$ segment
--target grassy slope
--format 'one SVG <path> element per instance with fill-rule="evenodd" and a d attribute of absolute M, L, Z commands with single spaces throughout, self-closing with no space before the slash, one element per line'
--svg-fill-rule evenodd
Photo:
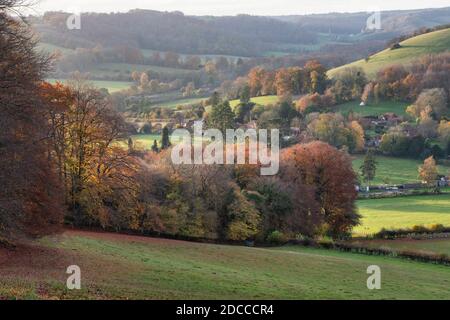
<path fill-rule="evenodd" d="M 63 236 L 43 239 L 39 250 L 35 250 L 19 259 L 14 257 L 0 263 L 0 297 L 13 298 L 115 298 L 182 299 L 415 299 L 450 299 L 450 268 L 446 267 L 385 257 L 377 257 L 295 247 L 287 247 L 276 249 L 264 249 L 213 245 L 85 232 L 71 232 Z M 82 291 L 68 291 L 64 289 L 67 264 L 78 264 L 82 271 Z M 382 271 L 382 290 L 370 291 L 366 288 L 367 267 L 374 264 L 379 265 Z"/>
<path fill-rule="evenodd" d="M 412 159 L 395 158 L 393 157 L 377 156 L 376 159 L 378 163 L 375 180 L 370 183 L 373 184 L 398 184 L 419 182 L 418 175 L 418 167 L 423 164 L 423 161 Z M 364 158 L 363 154 L 355 157 L 353 165 L 355 171 L 359 173 Z M 438 166 L 440 174 L 446 174 L 450 167 Z"/>
<path fill-rule="evenodd" d="M 373 78 L 379 70 L 389 65 L 396 64 L 407 64 L 422 55 L 442 52 L 450 50 L 450 29 L 445 29 L 411 38 L 401 42 L 402 48 L 394 50 L 387 49 L 371 56 L 367 63 L 364 59 L 330 70 L 328 74 L 331 77 L 335 76 L 338 72 L 348 67 L 362 67 L 369 77 Z"/>
<path fill-rule="evenodd" d="M 442 224 L 446 226 L 450 226 L 450 193 L 444 195 L 426 196 L 408 197 L 381 199 L 361 200 L 357 202 L 360 214 L 363 216 L 362 225 L 354 229 L 354 234 L 360 236 L 372 234 L 379 231 L 383 228 L 393 229 L 406 228 L 410 228 L 416 225 L 422 225 L 429 226 L 433 224 Z"/>

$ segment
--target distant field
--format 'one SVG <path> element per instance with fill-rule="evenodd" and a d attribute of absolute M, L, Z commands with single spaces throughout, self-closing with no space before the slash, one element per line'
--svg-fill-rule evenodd
<path fill-rule="evenodd" d="M 182 76 L 191 73 L 195 73 L 196 71 L 184 69 L 179 69 L 164 67 L 148 65 L 131 64 L 121 63 L 104 63 L 96 66 L 89 72 L 98 76 L 116 76 L 119 74 L 128 74 L 131 76 L 132 71 L 145 72 L 152 72 L 164 74 L 174 76 Z"/>
<path fill-rule="evenodd" d="M 356 203 L 362 217 L 362 225 L 354 228 L 354 234 L 358 236 L 363 236 L 372 234 L 378 232 L 383 228 L 390 229 L 411 228 L 415 225 L 420 225 L 429 226 L 435 224 L 441 224 L 445 226 L 450 226 L 450 194 L 439 195 L 408 197 L 404 197 L 380 199 L 360 200 Z"/>
<path fill-rule="evenodd" d="M 141 149 L 147 150 L 151 150 L 151 148 L 154 142 L 155 139 L 159 145 L 157 146 L 161 146 L 162 135 L 158 134 L 141 134 L 139 135 L 135 135 L 131 136 L 132 139 L 136 147 L 143 148 Z M 170 141 L 172 144 L 176 144 L 181 142 L 182 141 L 180 136 L 172 135 L 170 137 Z M 126 147 L 127 145 L 127 141 L 124 141 L 120 142 L 122 146 Z M 194 143 L 198 143 L 200 141 L 196 139 L 195 138 Z"/>
<path fill-rule="evenodd" d="M 381 156 L 376 156 L 376 160 L 378 163 L 375 180 L 371 182 L 372 185 L 387 184 L 395 184 L 414 183 L 419 182 L 418 173 L 418 167 L 423 164 L 423 161 L 412 159 L 397 158 Z M 363 162 L 364 155 L 357 155 L 353 162 L 353 167 L 356 172 L 360 172 L 360 168 Z M 440 174 L 447 174 L 450 167 L 438 166 Z"/>
<path fill-rule="evenodd" d="M 375 116 L 382 115 L 386 113 L 392 112 L 400 116 L 406 115 L 406 109 L 409 105 L 408 103 L 392 101 L 383 101 L 376 104 L 372 104 L 365 106 L 360 106 L 360 101 L 354 101 L 346 103 L 331 108 L 344 114 L 348 113 L 352 111 L 363 116 Z"/>
<path fill-rule="evenodd" d="M 370 57 L 369 61 L 361 60 L 336 68 L 329 71 L 328 76 L 333 77 L 342 70 L 349 67 L 359 67 L 363 68 L 367 75 L 371 78 L 375 77 L 378 71 L 383 68 L 393 64 L 407 64 L 421 56 L 426 54 L 444 52 L 450 50 L 450 29 L 445 29 L 422 35 L 408 39 L 401 43 L 402 48 L 394 50 L 387 49 L 376 54 Z"/>
<path fill-rule="evenodd" d="M 450 256 L 450 239 L 442 239 L 420 240 L 407 239 L 391 240 L 380 240 L 376 239 L 374 240 L 360 240 L 352 242 L 358 245 L 363 245 L 372 248 L 385 248 L 390 249 L 394 251 L 411 251 L 420 253 L 431 254 L 445 254 Z"/>
<path fill-rule="evenodd" d="M 150 108 L 154 108 L 156 107 L 174 109 L 178 107 L 179 106 L 187 106 L 199 103 L 200 103 L 208 98 L 185 98 L 187 99 L 174 100 L 150 106 L 152 107 Z"/>
<path fill-rule="evenodd" d="M 185 59 L 192 56 L 196 56 L 200 57 L 203 62 L 205 62 L 208 60 L 214 60 L 221 57 L 224 57 L 231 61 L 235 62 L 239 59 L 243 59 L 244 60 L 249 58 L 244 57 L 227 55 L 223 55 L 217 54 L 218 55 L 211 54 L 213 55 L 203 54 L 197 54 L 199 55 L 193 54 L 179 54 L 179 56 L 183 59 Z M 149 49 L 141 49 L 142 54 L 146 57 L 150 57 L 155 53 L 159 53 L 163 56 L 165 54 L 160 52 L 162 51 L 158 51 Z"/>
<path fill-rule="evenodd" d="M 269 249 L 214 245 L 112 234 L 77 231 L 68 231 L 64 235 L 44 238 L 31 247 L 20 247 L 10 253 L 0 250 L 0 298 L 13 299 L 211 299 L 417 299 L 450 299 L 450 267 L 414 262 L 388 257 L 379 257 L 291 246 Z M 82 290 L 70 290 L 65 289 L 67 265 L 78 264 L 82 273 Z M 382 271 L 382 290 L 368 290 L 366 286 L 367 275 L 366 270 L 369 265 L 379 265 Z"/>
<path fill-rule="evenodd" d="M 276 104 L 278 101 L 278 96 L 274 95 L 270 95 L 272 96 L 263 96 L 251 98 L 251 101 L 258 105 L 262 105 L 264 106 L 272 104 Z M 239 100 L 231 100 L 230 102 L 230 106 L 234 109 L 240 102 Z"/>
<path fill-rule="evenodd" d="M 52 54 L 54 53 L 58 53 L 58 52 L 64 55 L 67 54 L 75 53 L 75 50 L 62 47 L 47 43 L 43 43 L 41 42 L 37 45 L 37 49 L 44 52 Z"/>
<path fill-rule="evenodd" d="M 126 89 L 128 89 L 132 84 L 132 82 L 111 81 L 105 81 L 89 80 L 88 82 L 93 84 L 94 85 L 99 88 L 103 88 L 108 89 L 109 93 L 120 91 Z M 57 81 L 59 81 L 63 83 L 67 81 L 66 79 L 47 79 L 50 83 L 54 83 Z"/>

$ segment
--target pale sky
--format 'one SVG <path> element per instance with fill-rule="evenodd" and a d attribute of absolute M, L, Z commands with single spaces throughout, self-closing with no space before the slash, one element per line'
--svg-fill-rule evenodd
<path fill-rule="evenodd" d="M 399 10 L 445 7 L 450 6 L 450 0 L 361 0 L 124 0 L 38 0 L 39 4 L 35 8 L 38 13 L 42 13 L 46 11 L 89 12 L 125 12 L 129 10 L 138 8 L 143 9 L 149 9 L 161 11 L 181 11 L 188 15 L 234 15 L 242 13 L 256 15 L 294 15 L 316 13 L 341 12 L 364 12 L 378 10 Z"/>

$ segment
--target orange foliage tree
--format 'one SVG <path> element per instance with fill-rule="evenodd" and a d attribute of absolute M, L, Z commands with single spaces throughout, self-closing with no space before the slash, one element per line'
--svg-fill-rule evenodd
<path fill-rule="evenodd" d="M 320 208 L 320 213 L 325 224 L 326 232 L 333 237 L 337 237 L 350 232 L 353 227 L 359 224 L 360 217 L 357 213 L 355 207 L 355 202 L 357 195 L 355 187 L 357 183 L 355 174 L 352 168 L 350 157 L 345 153 L 323 142 L 313 142 L 305 145 L 297 145 L 285 150 L 282 156 L 283 172 L 283 180 L 286 180 L 293 184 L 302 184 L 311 187 L 314 193 L 314 198 Z"/>

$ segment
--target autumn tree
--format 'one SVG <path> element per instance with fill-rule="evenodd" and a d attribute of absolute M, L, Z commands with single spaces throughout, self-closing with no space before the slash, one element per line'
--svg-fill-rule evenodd
<path fill-rule="evenodd" d="M 432 108 L 430 106 L 426 106 L 420 113 L 420 116 L 418 120 L 419 122 L 418 127 L 417 127 L 419 132 L 423 137 L 428 138 L 432 138 L 436 137 L 437 133 L 437 129 L 438 125 L 437 121 L 433 120 L 432 115 L 431 117 L 432 112 Z"/>
<path fill-rule="evenodd" d="M 407 108 L 407 112 L 416 118 L 420 118 L 422 112 L 427 108 L 431 108 L 431 112 L 430 114 L 434 119 L 439 120 L 443 116 L 447 114 L 449 110 L 447 103 L 447 95 L 444 89 L 434 88 L 436 89 L 429 89 L 425 90 L 420 94 L 415 103 Z"/>
<path fill-rule="evenodd" d="M 309 77 L 308 86 L 310 90 L 310 93 L 317 93 L 322 94 L 327 86 L 327 80 L 326 69 L 321 63 L 316 60 L 311 60 L 306 63 L 304 67 Z"/>
<path fill-rule="evenodd" d="M 227 228 L 227 238 L 231 240 L 249 240 L 254 239 L 259 230 L 261 219 L 259 211 L 255 207 L 253 203 L 247 199 L 245 195 L 237 188 L 231 193 L 232 200 L 227 209 L 227 219 L 228 223 Z"/>
<path fill-rule="evenodd" d="M 336 101 L 339 103 L 354 100 L 360 98 L 367 83 L 367 78 L 362 68 L 350 67 L 352 68 L 347 68 L 341 71 L 335 76 L 333 85 L 331 86 L 330 90 L 335 97 Z"/>
<path fill-rule="evenodd" d="M 446 144 L 450 143 L 450 121 L 442 120 L 439 125 L 437 129 L 440 141 L 445 145 L 448 145 Z"/>
<path fill-rule="evenodd" d="M 55 161 L 49 151 L 49 123 L 44 111 L 46 105 L 41 96 L 39 83 L 43 78 L 48 69 L 48 57 L 40 55 L 36 49 L 36 44 L 27 26 L 18 14 L 23 1 L 9 0 L 0 0 L 0 160 L 0 242 L 6 238 L 17 238 L 25 235 L 40 236 L 56 231 L 60 228 L 64 211 L 63 206 Z M 14 18 L 10 17 L 9 13 L 14 14 Z"/>
<path fill-rule="evenodd" d="M 50 120 L 51 153 L 56 156 L 60 178 L 63 183 L 62 193 L 71 212 L 70 219 L 77 225 L 94 223 L 103 226 L 116 226 L 131 225 L 131 221 L 123 222 L 137 212 L 131 209 L 136 201 L 136 180 L 133 178 L 139 166 L 127 150 L 117 145 L 116 141 L 125 138 L 126 125 L 122 117 L 113 110 L 108 97 L 92 87 L 82 79 L 76 79 L 71 81 L 69 86 L 44 84 L 42 88 L 43 96 L 50 106 L 47 112 Z M 127 211 L 126 205 L 130 206 Z"/>
<path fill-rule="evenodd" d="M 350 233 L 352 228 L 359 224 L 360 216 L 356 213 L 355 202 L 357 196 L 355 186 L 357 184 L 356 175 L 353 170 L 350 157 L 345 153 L 323 142 L 314 142 L 304 145 L 297 145 L 285 150 L 282 156 L 283 170 L 283 177 L 294 184 L 303 184 L 313 189 L 314 197 L 320 207 L 319 211 L 323 219 L 327 233 L 334 237 L 339 237 Z"/>
<path fill-rule="evenodd" d="M 149 84 L 149 77 L 147 73 L 143 72 L 140 77 L 140 87 L 143 91 L 147 89 Z"/>
<path fill-rule="evenodd" d="M 278 96 L 283 96 L 289 94 L 293 94 L 293 83 L 289 69 L 285 68 L 278 70 L 275 77 L 275 84 Z"/>
<path fill-rule="evenodd" d="M 262 68 L 261 67 L 257 67 L 252 69 L 251 69 L 248 75 L 248 82 L 251 96 L 257 96 L 261 95 L 261 93 L 263 86 L 263 80 L 267 72 Z"/>
<path fill-rule="evenodd" d="M 364 90 L 361 99 L 366 105 L 370 103 L 372 101 L 374 90 L 374 85 L 371 81 L 371 83 L 368 83 L 364 88 Z"/>
<path fill-rule="evenodd" d="M 418 172 L 419 170 L 419 178 L 421 178 L 428 186 L 432 186 L 436 185 L 436 183 L 438 176 L 438 171 L 436 163 L 432 155 L 429 158 L 425 159 L 423 165 L 419 167 Z"/>
<path fill-rule="evenodd" d="M 348 124 L 342 114 L 325 113 L 319 115 L 317 118 L 312 120 L 308 125 L 308 132 L 316 139 L 326 142 L 337 148 L 348 147 L 350 151 L 360 151 L 364 146 L 364 130 L 357 121 L 353 121 Z"/>

